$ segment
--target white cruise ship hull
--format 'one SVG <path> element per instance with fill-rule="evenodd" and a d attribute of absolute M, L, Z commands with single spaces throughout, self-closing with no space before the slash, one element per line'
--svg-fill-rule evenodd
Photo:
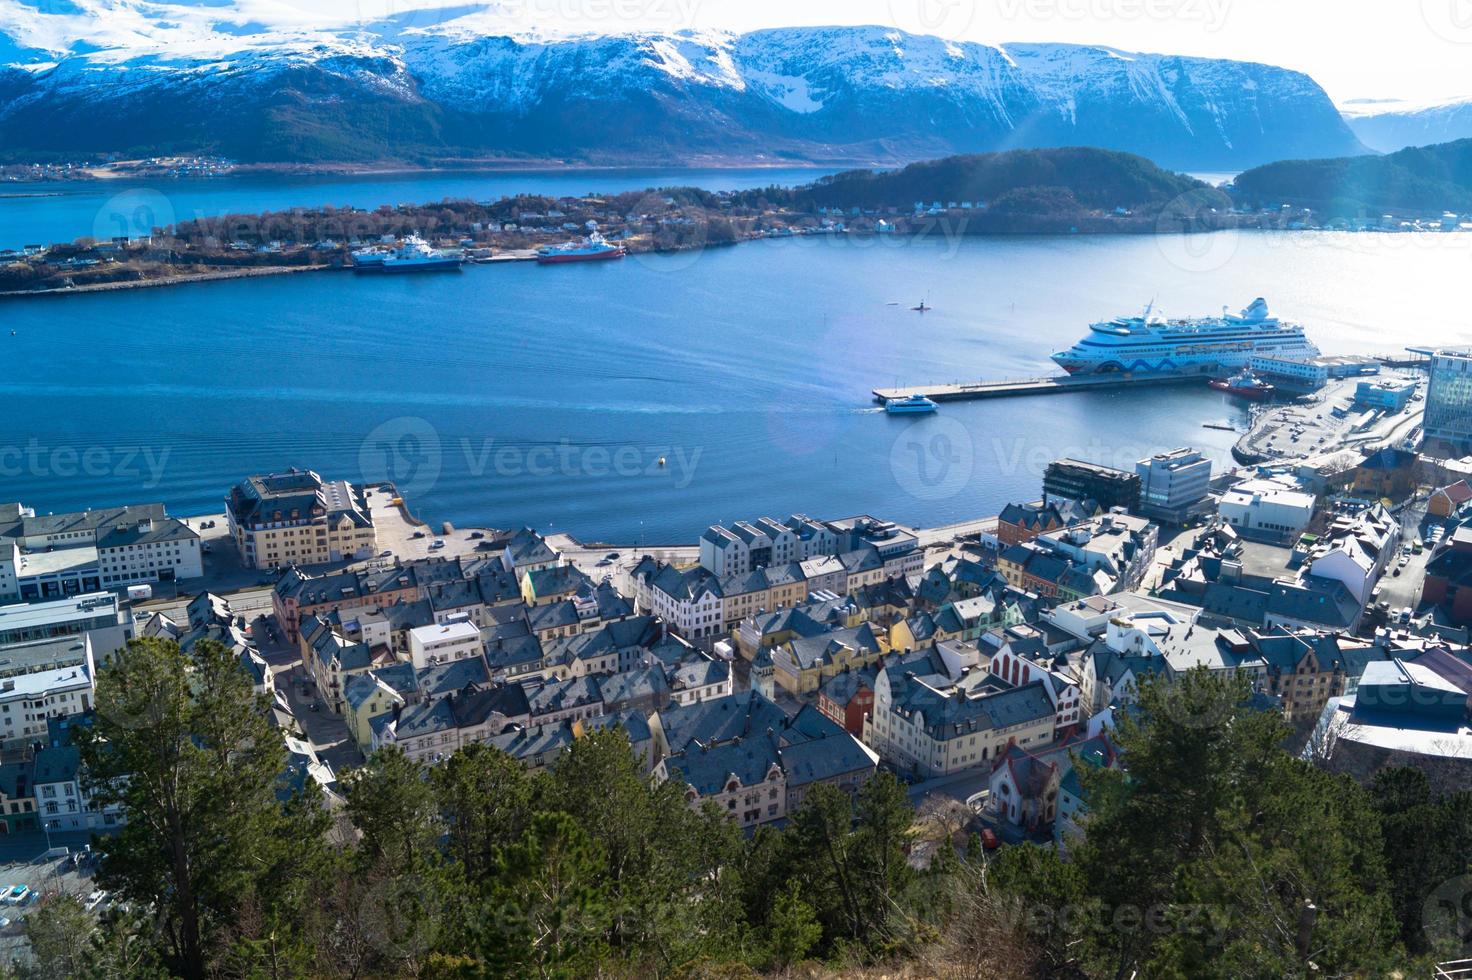
<path fill-rule="evenodd" d="M 1304 360 L 1319 356 L 1320 351 L 1304 334 L 1300 325 L 1268 316 L 1266 303 L 1259 298 L 1239 316 L 1227 314 L 1219 317 L 1172 320 L 1146 315 L 1091 324 L 1091 333 L 1067 350 L 1054 353 L 1053 360 L 1069 374 L 1107 374 L 1112 373 L 1221 376 L 1248 368 L 1253 357 L 1261 355 Z"/>

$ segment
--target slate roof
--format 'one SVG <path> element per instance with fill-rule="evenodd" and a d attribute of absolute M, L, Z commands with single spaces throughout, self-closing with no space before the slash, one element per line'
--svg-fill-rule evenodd
<path fill-rule="evenodd" d="M 657 709 L 669 700 L 669 685 L 663 670 L 657 666 L 616 673 L 600 678 L 599 688 L 606 710 L 620 711 L 638 702 L 651 701 Z"/>
<path fill-rule="evenodd" d="M 599 678 L 586 676 L 560 681 L 548 681 L 527 694 L 532 717 L 539 717 L 576 707 L 603 704 Z"/>
<path fill-rule="evenodd" d="M 774 649 L 772 653 L 774 662 L 792 672 L 809 670 L 832 661 L 835 654 L 844 648 L 861 653 L 878 651 L 884 649 L 871 624 L 862 623 L 856 627 L 834 630 L 808 637 L 802 636 L 794 637 Z"/>
<path fill-rule="evenodd" d="M 530 528 L 522 528 L 514 533 L 506 542 L 506 549 L 515 568 L 557 560 L 557 553 L 548 546 L 542 536 Z"/>
<path fill-rule="evenodd" d="M 417 687 L 424 698 L 432 700 L 443 697 L 472 685 L 489 685 L 490 675 L 484 657 L 474 656 L 460 660 L 429 665 L 417 671 Z"/>
<path fill-rule="evenodd" d="M 946 695 L 906 677 L 904 666 L 887 669 L 893 698 L 889 710 L 907 715 L 923 711 L 925 731 L 931 739 L 944 740 L 978 732 L 994 730 L 1055 717 L 1056 711 L 1041 681 L 977 697 L 968 697 L 961 693 Z"/>

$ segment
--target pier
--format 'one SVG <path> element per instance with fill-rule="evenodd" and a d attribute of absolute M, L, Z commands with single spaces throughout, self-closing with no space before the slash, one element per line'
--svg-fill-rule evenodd
<path fill-rule="evenodd" d="M 986 381 L 873 389 L 873 397 L 878 403 L 920 395 L 939 402 L 1056 394 L 1085 390 L 1109 389 L 1151 385 L 1191 383 L 1204 384 L 1209 376 L 1203 375 L 1118 373 Z"/>

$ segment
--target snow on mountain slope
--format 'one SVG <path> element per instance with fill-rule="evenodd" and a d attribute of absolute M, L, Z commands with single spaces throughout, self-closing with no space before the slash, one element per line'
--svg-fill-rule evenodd
<path fill-rule="evenodd" d="M 1320 88 L 1308 77 L 1271 66 L 1123 52 L 1097 47 L 1034 44 L 999 46 L 955 42 L 878 27 L 789 28 L 748 33 L 696 32 L 556 36 L 486 32 L 498 14 L 483 3 L 416 16 L 412 6 L 377 21 L 323 27 L 276 11 L 300 0 L 175 0 L 12 0 L 0 10 L 0 62 L 22 67 L 0 71 L 0 143 L 15 152 L 207 148 L 255 160 L 421 158 L 455 155 L 556 155 L 592 159 L 762 155 L 817 159 L 891 160 L 1025 146 L 1094 145 L 1137 152 L 1169 166 L 1224 170 L 1287 156 L 1338 155 L 1363 151 Z M 275 30 L 249 19 L 271 10 Z"/>
<path fill-rule="evenodd" d="M 1340 109 L 1350 128 L 1362 142 L 1373 149 L 1389 153 L 1410 146 L 1422 146 L 1472 137 L 1472 98 L 1417 103 L 1400 100 L 1360 100 L 1343 103 Z"/>

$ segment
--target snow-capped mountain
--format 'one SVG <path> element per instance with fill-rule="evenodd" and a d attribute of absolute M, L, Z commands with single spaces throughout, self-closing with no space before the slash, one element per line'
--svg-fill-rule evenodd
<path fill-rule="evenodd" d="M 959 43 L 880 27 L 789 28 L 741 34 L 691 31 L 562 36 L 497 33 L 487 5 L 402 12 L 370 23 L 261 25 L 252 10 L 279 7 L 281 0 L 28 0 L 10 0 L 0 11 L 0 141 L 12 158 L 38 152 L 207 150 L 255 161 L 547 156 L 608 161 L 734 158 L 885 161 L 1017 147 L 1089 145 L 1137 152 L 1173 168 L 1233 169 L 1283 157 L 1334 156 L 1364 151 L 1321 89 L 1307 76 L 1271 66 L 1067 45 Z"/>
<path fill-rule="evenodd" d="M 1354 100 L 1340 105 L 1341 111 L 1351 129 L 1361 141 L 1372 149 L 1389 153 L 1408 147 L 1443 143 L 1472 137 L 1472 98 L 1417 103 L 1400 100 Z"/>

